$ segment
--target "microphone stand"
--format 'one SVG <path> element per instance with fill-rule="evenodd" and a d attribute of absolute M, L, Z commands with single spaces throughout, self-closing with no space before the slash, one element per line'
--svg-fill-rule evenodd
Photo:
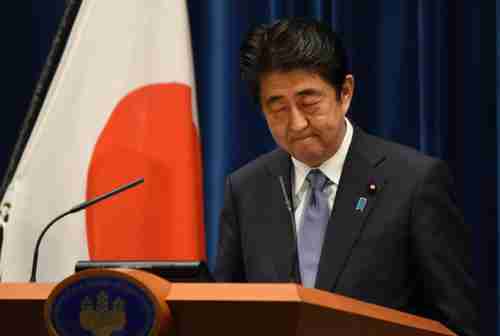
<path fill-rule="evenodd" d="M 46 232 L 58 221 L 68 215 L 82 210 L 95 204 L 103 200 L 143 183 L 145 178 L 141 178 L 118 188 L 112 191 L 88 201 L 86 201 L 74 207 L 62 214 L 53 219 L 50 223 L 45 226 L 38 238 L 35 247 L 33 258 L 32 269 L 31 273 L 30 282 L 36 282 L 37 262 L 38 261 L 39 249 L 41 242 Z"/>

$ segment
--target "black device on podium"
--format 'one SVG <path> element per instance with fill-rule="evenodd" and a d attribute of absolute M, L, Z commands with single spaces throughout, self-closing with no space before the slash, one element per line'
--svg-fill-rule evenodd
<path fill-rule="evenodd" d="M 75 267 L 75 272 L 91 269 L 114 268 L 120 268 L 137 269 L 151 273 L 172 282 L 213 282 L 213 279 L 205 262 L 201 261 L 78 261 Z"/>

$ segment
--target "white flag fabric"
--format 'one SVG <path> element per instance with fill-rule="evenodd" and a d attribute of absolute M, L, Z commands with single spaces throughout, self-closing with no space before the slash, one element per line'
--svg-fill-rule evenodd
<path fill-rule="evenodd" d="M 38 281 L 59 281 L 72 273 L 77 260 L 132 259 L 163 259 L 191 260 L 204 258 L 204 238 L 202 204 L 201 161 L 189 25 L 186 4 L 184 0 L 83 0 L 59 65 L 13 178 L 2 201 L 10 207 L 8 219 L 4 224 L 4 241 L 1 258 L 2 281 L 28 281 L 35 242 L 42 229 L 51 219 L 79 203 L 140 177 L 146 178 L 144 184 L 79 213 L 68 216 L 50 230 L 41 245 L 37 275 Z"/>

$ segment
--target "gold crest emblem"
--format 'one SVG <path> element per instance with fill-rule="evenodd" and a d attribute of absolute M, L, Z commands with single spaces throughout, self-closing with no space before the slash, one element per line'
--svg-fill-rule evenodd
<path fill-rule="evenodd" d="M 80 324 L 83 329 L 90 332 L 95 336 L 110 336 L 113 332 L 122 330 L 126 324 L 126 319 L 125 304 L 124 300 L 119 297 L 114 300 L 111 308 L 109 305 L 109 297 L 104 290 L 97 295 L 97 300 L 95 304 L 90 297 L 86 297 L 81 301 Z"/>

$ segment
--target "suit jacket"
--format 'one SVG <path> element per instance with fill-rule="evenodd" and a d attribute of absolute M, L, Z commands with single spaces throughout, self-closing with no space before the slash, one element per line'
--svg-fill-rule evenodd
<path fill-rule="evenodd" d="M 324 240 L 316 283 L 316 288 L 438 320 L 461 335 L 478 335 L 478 309 L 475 286 L 471 273 L 471 234 L 454 202 L 451 177 L 444 163 L 404 146 L 389 142 L 367 134 L 355 126 L 352 142 L 347 155 Z M 289 282 L 297 257 L 292 223 L 279 182 L 279 176 L 286 181 L 288 195 L 291 195 L 292 164 L 289 154 L 279 148 L 251 162 L 229 176 L 226 183 L 224 207 L 221 214 L 219 241 L 215 277 L 218 281 L 233 282 Z M 360 197 L 368 198 L 364 211 L 356 210 L 356 203 Z M 368 190 L 369 184 L 376 184 L 375 193 Z"/>

